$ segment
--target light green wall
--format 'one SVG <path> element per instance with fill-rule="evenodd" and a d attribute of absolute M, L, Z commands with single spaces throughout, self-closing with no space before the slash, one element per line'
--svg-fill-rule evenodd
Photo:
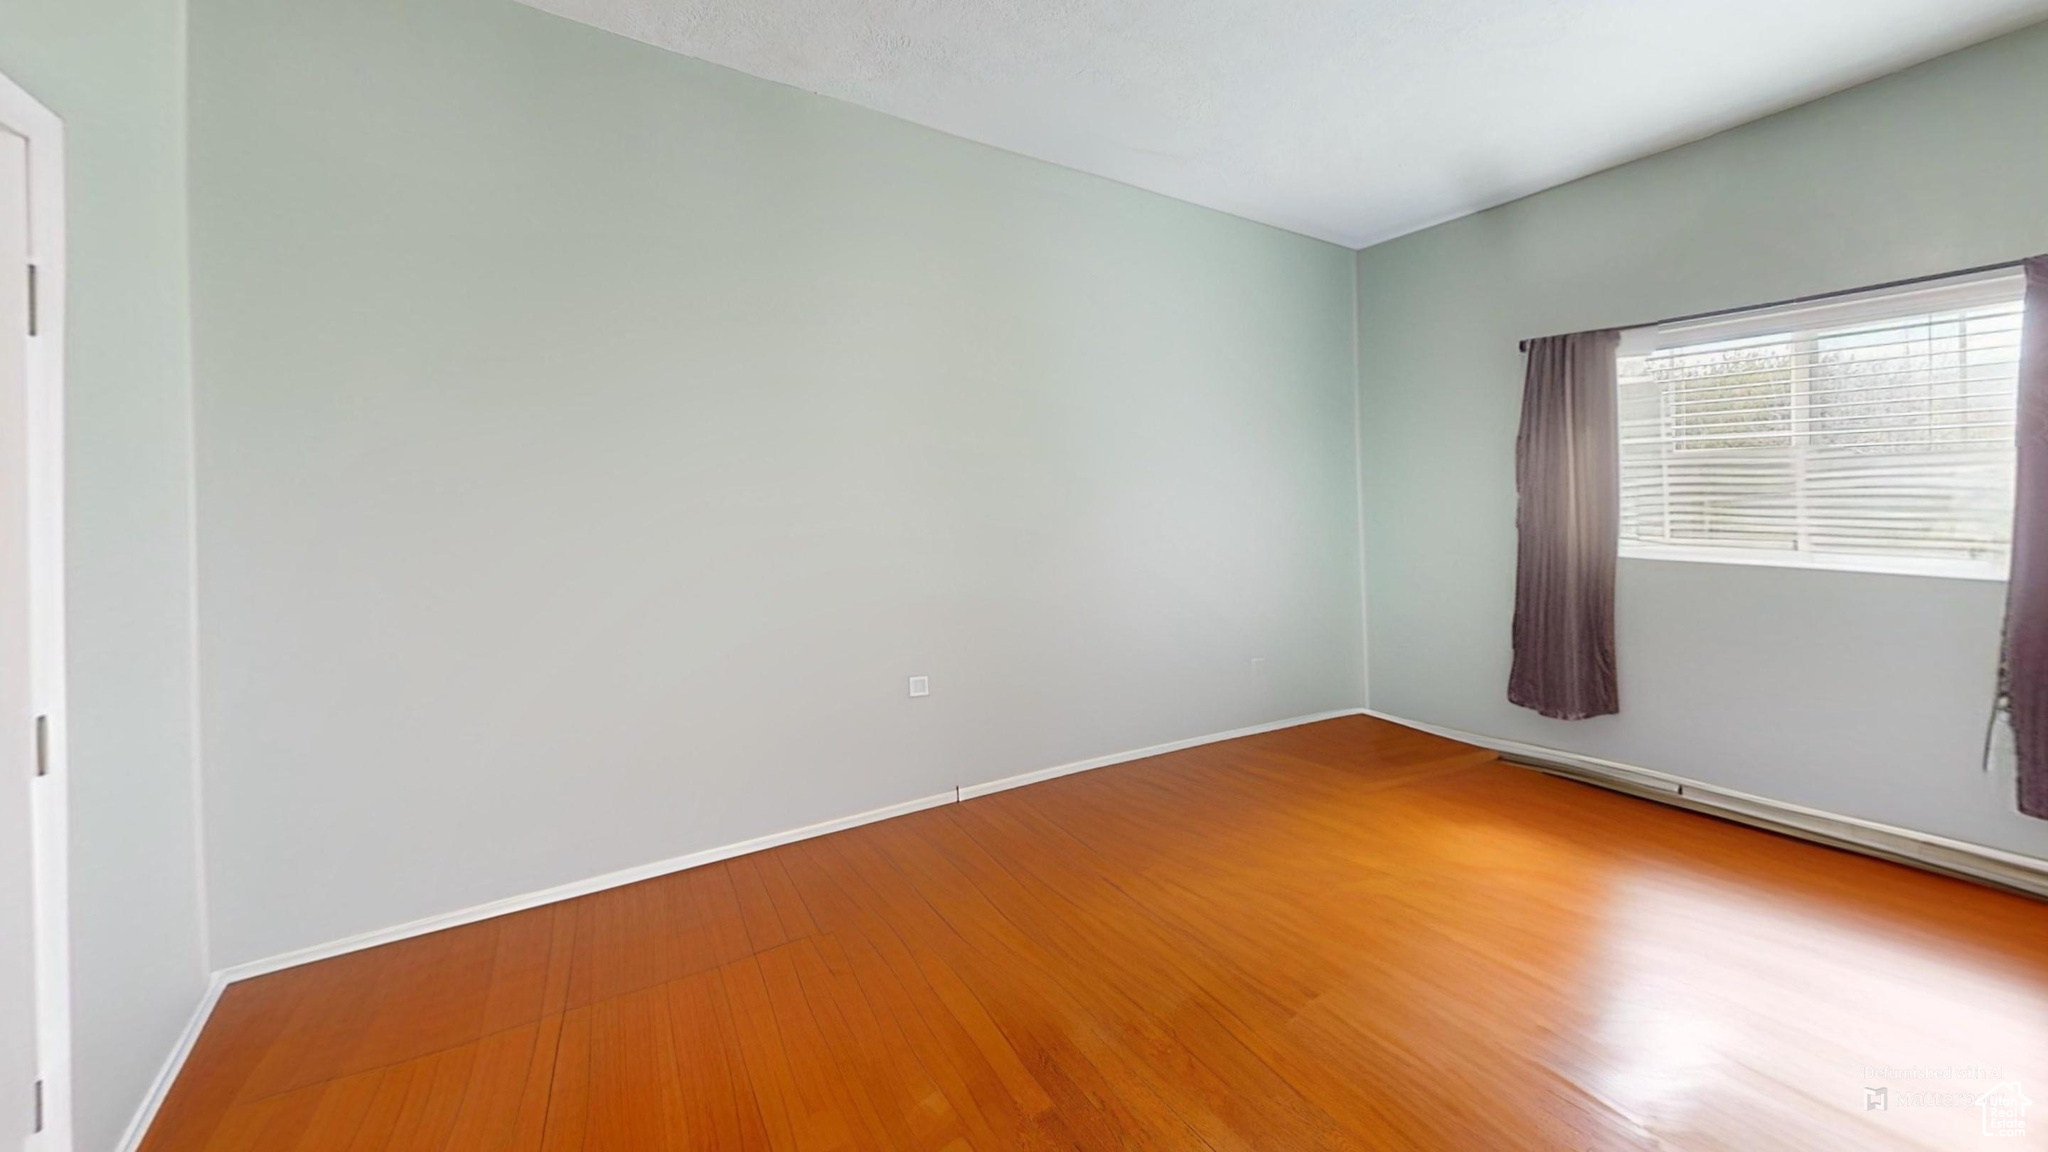
<path fill-rule="evenodd" d="M 9 0 L 0 6 L 0 69 L 65 119 L 68 138 L 69 311 L 67 437 L 71 852 L 77 1148 L 82 1152 L 110 1150 L 201 996 L 204 980 L 194 821 L 191 713 L 191 465 L 183 71 L 184 6 L 176 0 Z"/>
<path fill-rule="evenodd" d="M 1515 558 L 1513 459 L 1521 379 L 1520 337 L 1613 326 L 1979 265 L 2048 251 L 2048 26 L 2038 26 L 1742 128 L 1363 252 L 1358 256 L 1371 704 L 1391 714 L 1663 770 L 1762 795 L 2033 854 L 2048 855 L 2048 825 L 2016 815 L 2010 771 L 1980 772 L 1979 753 L 1992 693 L 2003 588 L 1999 583 L 1623 560 L 1617 589 L 1622 715 L 1574 723 L 1547 720 L 1505 703 Z"/>
<path fill-rule="evenodd" d="M 215 954 L 228 964 L 1044 767 L 1357 703 L 1361 670 L 1353 436 L 1352 253 L 662 52 L 500 0 L 198 0 L 192 12 L 192 152 L 208 857 Z M 904 677 L 931 675 L 931 697 L 908 700 Z"/>

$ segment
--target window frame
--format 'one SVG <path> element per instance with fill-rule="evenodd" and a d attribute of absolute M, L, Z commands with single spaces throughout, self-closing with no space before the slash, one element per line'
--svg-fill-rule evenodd
<path fill-rule="evenodd" d="M 1675 348 L 1783 334 L 1811 341 L 1815 331 L 2005 303 L 2024 294 L 2024 273 L 2018 268 L 2000 268 L 1897 288 L 1889 288 L 1789 306 L 1767 307 L 1696 321 L 1623 330 L 1616 362 Z M 1618 540 L 1617 557 L 1622 560 L 1717 564 L 2000 582 L 2007 581 L 2010 568 L 2010 540 L 2005 555 L 1995 558 L 1921 557 L 1874 554 L 1649 542 L 1622 537 Z M 1795 372 L 1791 405 L 1795 415 L 1806 399 Z M 1616 421 L 1617 467 L 1627 431 Z M 1803 454 L 1806 441 L 1795 435 L 1792 446 Z M 1617 369 L 1617 402 L 1624 377 Z"/>

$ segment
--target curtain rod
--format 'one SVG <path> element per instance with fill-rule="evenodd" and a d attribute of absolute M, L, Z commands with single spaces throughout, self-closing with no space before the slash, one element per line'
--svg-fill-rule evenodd
<path fill-rule="evenodd" d="M 2019 267 L 2027 263 L 2026 259 L 2016 259 L 1958 270 L 1907 278 L 1853 288 L 1814 294 L 1770 302 L 1706 311 L 1626 326 L 1618 330 L 1663 326 L 1809 303 L 1989 272 Z M 1517 347 L 1525 353 L 1534 339 L 1522 339 Z"/>

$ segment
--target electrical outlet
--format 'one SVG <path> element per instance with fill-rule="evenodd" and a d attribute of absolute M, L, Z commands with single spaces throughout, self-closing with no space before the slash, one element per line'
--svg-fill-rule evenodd
<path fill-rule="evenodd" d="M 909 696 L 914 697 L 924 697 L 930 694 L 929 676 L 914 676 L 909 678 Z"/>

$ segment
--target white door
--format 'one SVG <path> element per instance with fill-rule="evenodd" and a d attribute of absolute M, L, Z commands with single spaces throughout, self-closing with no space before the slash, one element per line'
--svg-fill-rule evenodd
<path fill-rule="evenodd" d="M 24 1149 L 41 1124 L 36 977 L 35 892 L 32 809 L 36 762 L 36 742 L 30 681 L 27 455 L 28 435 L 28 326 L 29 322 L 27 141 L 0 126 L 0 1151 Z"/>

